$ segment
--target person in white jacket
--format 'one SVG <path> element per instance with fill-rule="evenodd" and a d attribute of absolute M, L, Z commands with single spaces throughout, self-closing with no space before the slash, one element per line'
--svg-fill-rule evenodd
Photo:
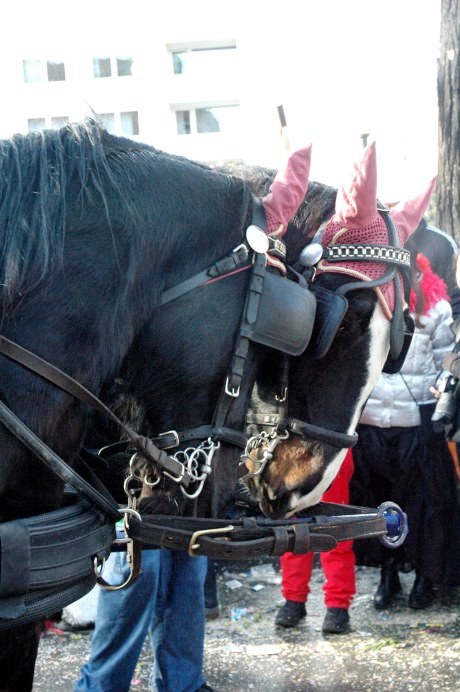
<path fill-rule="evenodd" d="M 373 561 L 358 557 L 358 564 L 379 564 L 381 568 L 381 581 L 373 598 L 376 609 L 384 609 L 390 606 L 395 595 L 402 590 L 397 569 L 404 566 L 405 571 L 415 569 L 416 577 L 407 603 L 413 608 L 425 608 L 435 599 L 435 585 L 442 583 L 449 540 L 449 526 L 456 511 L 455 478 L 452 459 L 442 432 L 435 432 L 431 420 L 436 400 L 430 389 L 435 383 L 445 355 L 453 349 L 452 314 L 444 281 L 432 272 L 429 261 L 423 255 L 417 254 L 417 263 L 421 296 L 411 292 L 410 308 L 416 322 L 415 334 L 401 372 L 392 375 L 382 374 L 365 407 L 358 428 L 359 440 L 353 451 L 355 474 L 352 484 L 352 502 L 369 506 L 376 506 L 389 499 L 399 504 L 408 515 L 409 534 L 401 549 L 390 550 L 374 543 L 371 548 L 374 552 Z"/>

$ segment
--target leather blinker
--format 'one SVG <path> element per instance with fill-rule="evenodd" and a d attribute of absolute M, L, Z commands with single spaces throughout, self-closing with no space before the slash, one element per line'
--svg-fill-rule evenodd
<path fill-rule="evenodd" d="M 263 281 L 263 289 L 259 295 L 258 300 L 256 319 L 254 319 L 254 313 L 249 304 L 246 313 L 246 317 L 242 322 L 241 335 L 255 342 L 293 356 L 298 356 L 305 350 L 310 340 L 315 319 L 316 307 L 316 298 L 307 286 L 267 271 Z"/>

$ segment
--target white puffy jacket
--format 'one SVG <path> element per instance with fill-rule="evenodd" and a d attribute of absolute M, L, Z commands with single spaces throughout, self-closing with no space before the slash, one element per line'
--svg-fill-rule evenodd
<path fill-rule="evenodd" d="M 444 355 L 454 348 L 454 336 L 451 329 L 452 319 L 452 311 L 449 303 L 445 300 L 440 300 L 427 314 L 420 317 L 422 328 L 416 327 L 413 339 L 401 372 L 403 379 L 399 373 L 391 375 L 382 374 L 365 407 L 360 422 L 382 428 L 395 427 L 413 427 L 421 424 L 419 411 L 406 386 L 405 381 L 417 403 L 426 403 L 436 401 L 428 389 L 434 384 L 441 369 Z"/>

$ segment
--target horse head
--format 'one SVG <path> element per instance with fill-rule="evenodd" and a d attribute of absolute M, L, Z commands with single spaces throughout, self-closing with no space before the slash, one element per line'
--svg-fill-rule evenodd
<path fill-rule="evenodd" d="M 254 259 L 256 253 L 264 265 L 267 236 L 253 225 L 259 221 L 261 203 L 264 209 L 267 233 L 274 237 L 281 234 L 305 197 L 311 156 L 311 146 L 293 153 L 271 183 L 270 189 L 260 202 L 258 196 L 252 198 L 252 223 L 248 229 L 244 248 L 249 253 L 243 265 L 235 268 L 228 258 L 215 257 L 215 266 L 222 266 L 222 271 L 210 279 L 205 265 L 197 275 L 187 266 L 183 282 L 170 286 L 168 279 L 160 300 L 160 307 L 138 336 L 126 359 L 118 380 L 127 384 L 122 398 L 134 403 L 138 418 L 137 427 L 192 472 L 193 480 L 188 489 L 167 475 L 158 475 L 155 470 L 143 469 L 142 511 L 155 514 L 185 514 L 194 509 L 201 516 L 221 516 L 231 503 L 238 480 L 240 455 L 246 444 L 246 414 L 253 385 L 258 373 L 266 368 L 269 349 L 246 338 L 241 332 L 241 315 L 247 310 L 253 285 L 258 281 Z M 234 240 L 228 239 L 228 250 L 235 246 Z"/>
<path fill-rule="evenodd" d="M 289 516 L 319 502 L 339 470 L 347 448 L 353 446 L 356 438 L 355 429 L 365 403 L 382 371 L 396 371 L 409 344 L 410 318 L 403 314 L 403 286 L 398 271 L 408 259 L 400 249 L 418 224 L 427 206 L 434 183 L 419 197 L 394 209 L 389 220 L 388 211 L 379 210 L 376 195 L 377 186 L 375 145 L 371 145 L 364 153 L 362 161 L 356 164 L 351 182 L 337 192 L 334 214 L 301 254 L 297 267 L 304 268 L 317 299 L 317 310 L 312 338 L 303 355 L 291 359 L 289 377 L 287 416 L 284 426 L 286 433 L 272 445 L 268 457 L 256 427 L 246 463 L 249 474 L 248 485 L 257 498 L 264 513 L 273 517 Z M 261 382 L 255 402 L 255 411 L 263 411 L 270 387 Z M 297 227 L 289 229 L 291 236 L 299 236 L 299 217 Z M 366 261 L 366 253 L 373 254 L 375 259 Z"/>

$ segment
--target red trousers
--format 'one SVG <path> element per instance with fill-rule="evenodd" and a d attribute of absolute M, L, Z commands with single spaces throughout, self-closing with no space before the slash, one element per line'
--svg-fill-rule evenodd
<path fill-rule="evenodd" d="M 328 552 L 320 553 L 320 560 L 326 579 L 323 587 L 326 607 L 349 608 L 356 591 L 355 570 L 355 557 L 352 546 L 352 541 L 338 542 L 337 547 Z M 310 591 L 309 584 L 312 572 L 314 553 L 300 554 L 295 554 L 287 552 L 281 557 L 282 585 L 282 593 L 285 599 L 305 603 Z M 348 505 L 349 499 L 349 485 L 353 472 L 353 461 L 351 450 L 348 451 L 339 472 L 328 490 L 324 494 L 321 500 Z"/>

